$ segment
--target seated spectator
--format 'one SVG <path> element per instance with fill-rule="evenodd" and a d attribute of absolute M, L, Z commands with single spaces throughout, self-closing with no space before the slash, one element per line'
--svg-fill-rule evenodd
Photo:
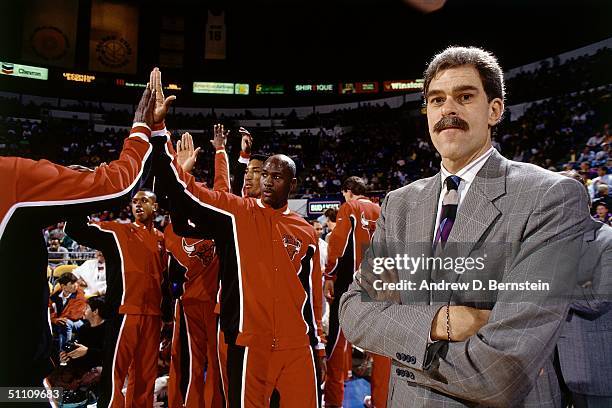
<path fill-rule="evenodd" d="M 612 215 L 610 214 L 608 205 L 604 202 L 600 202 L 595 205 L 596 210 L 595 214 L 593 218 L 605 224 L 612 226 Z"/>
<path fill-rule="evenodd" d="M 87 371 L 92 368 L 102 366 L 105 329 L 105 319 L 108 318 L 108 309 L 104 296 L 93 296 L 87 300 L 83 317 L 86 321 L 82 327 L 78 331 L 77 339 L 73 341 L 75 348 L 68 352 L 64 351 L 60 352 L 60 360 L 68 363 L 68 367 L 78 367 Z"/>
<path fill-rule="evenodd" d="M 591 213 L 594 214 L 596 210 L 597 204 L 604 203 L 608 208 L 612 208 L 612 197 L 609 196 L 609 188 L 607 184 L 600 183 L 597 187 L 596 194 L 592 202 L 592 209 Z"/>
<path fill-rule="evenodd" d="M 606 166 L 601 166 L 597 168 L 597 177 L 593 178 L 591 184 L 589 193 L 590 193 L 592 200 L 596 196 L 598 187 L 601 183 L 609 186 L 612 182 L 612 175 L 607 174 L 608 170 Z"/>
<path fill-rule="evenodd" d="M 60 387 L 64 389 L 63 398 L 63 403 L 87 401 L 93 404 L 97 399 L 99 382 L 101 373 L 106 330 L 105 320 L 109 312 L 104 297 L 95 296 L 88 299 L 83 317 L 87 320 L 79 331 L 76 339 L 68 345 L 70 350 L 60 352 L 60 365 L 46 378 L 53 387 Z M 91 398 L 90 390 L 95 398 Z"/>
<path fill-rule="evenodd" d="M 60 246 L 60 240 L 56 238 L 51 238 L 48 249 L 49 255 L 49 266 L 54 268 L 60 265 L 68 264 L 69 255 L 69 251 L 64 247 Z"/>
<path fill-rule="evenodd" d="M 71 340 L 73 332 L 83 325 L 82 319 L 86 304 L 86 300 L 77 283 L 78 279 L 73 273 L 67 272 L 60 276 L 58 280 L 60 289 L 49 297 L 49 301 L 51 309 L 51 321 L 54 333 L 57 333 L 59 341 L 59 350 L 61 351 L 68 340 Z"/>
<path fill-rule="evenodd" d="M 86 297 L 104 295 L 106 292 L 106 266 L 104 256 L 101 251 L 96 251 L 96 259 L 88 260 L 71 272 L 78 278 L 78 283 L 83 289 Z"/>
<path fill-rule="evenodd" d="M 596 132 L 596 134 L 588 139 L 587 143 L 585 144 L 589 147 L 598 147 L 604 140 L 604 136 L 600 132 Z"/>

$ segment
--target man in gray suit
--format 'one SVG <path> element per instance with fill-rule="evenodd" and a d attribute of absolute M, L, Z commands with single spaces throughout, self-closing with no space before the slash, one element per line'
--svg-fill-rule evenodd
<path fill-rule="evenodd" d="M 580 260 L 581 264 L 579 270 L 582 276 L 578 276 L 579 292 L 577 298 L 570 306 L 570 310 L 557 345 L 562 378 L 570 393 L 571 402 L 575 408 L 612 408 L 612 228 L 600 222 L 593 221 L 597 228 L 584 234 L 585 245 Z"/>
<path fill-rule="evenodd" d="M 350 342 L 369 351 L 390 357 L 393 361 L 388 407 L 409 407 L 518 406 L 551 407 L 560 405 L 560 391 L 553 364 L 553 352 L 569 303 L 569 293 L 576 284 L 575 275 L 582 236 L 589 221 L 587 200 L 579 183 L 535 166 L 506 160 L 491 145 L 491 130 L 500 121 L 504 108 L 503 74 L 494 56 L 478 48 L 451 47 L 436 56 L 425 71 L 424 91 L 429 129 L 433 144 L 442 157 L 441 173 L 388 193 L 374 236 L 355 281 L 342 298 L 339 311 L 341 326 Z M 450 267 L 440 262 L 451 258 Z"/>

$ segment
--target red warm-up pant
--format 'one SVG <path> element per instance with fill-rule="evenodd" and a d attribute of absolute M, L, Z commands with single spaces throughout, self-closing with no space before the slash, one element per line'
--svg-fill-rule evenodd
<path fill-rule="evenodd" d="M 327 360 L 327 377 L 325 383 L 325 388 L 324 392 L 326 405 L 341 407 L 343 403 L 344 391 L 344 384 L 347 372 L 351 368 L 348 366 L 347 355 L 348 351 L 351 347 L 344 336 L 343 332 L 340 330 L 337 335 L 335 346 L 332 344 L 331 352 Z"/>
<path fill-rule="evenodd" d="M 154 400 L 154 387 L 157 374 L 157 370 L 161 325 L 161 316 L 141 315 L 124 315 L 115 347 L 112 370 L 112 393 L 109 406 L 113 408 L 134 407 L 152 407 Z M 125 397 L 121 393 L 125 380 L 128 375 L 128 385 Z"/>
<path fill-rule="evenodd" d="M 315 363 L 312 348 L 308 346 L 299 348 L 273 351 L 269 348 L 259 347 L 244 347 L 225 343 L 223 339 L 223 332 L 219 330 L 218 344 L 220 367 L 228 408 L 256 408 L 269 407 L 271 394 L 276 389 L 280 395 L 280 407 L 303 408 L 319 408 Z"/>
<path fill-rule="evenodd" d="M 217 352 L 216 323 L 217 316 L 214 312 L 215 302 L 186 301 L 186 302 L 177 301 L 176 305 L 169 380 L 168 387 L 168 400 L 170 408 L 192 407 L 197 408 L 222 408 L 223 400 L 221 389 Z M 203 379 L 206 366 L 206 381 Z"/>
<path fill-rule="evenodd" d="M 371 379 L 371 397 L 374 408 L 386 408 L 390 376 L 391 364 L 391 359 L 376 354 L 372 354 L 373 359 Z"/>

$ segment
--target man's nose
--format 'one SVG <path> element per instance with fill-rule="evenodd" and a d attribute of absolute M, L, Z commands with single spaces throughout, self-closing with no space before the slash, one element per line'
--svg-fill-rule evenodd
<path fill-rule="evenodd" d="M 457 103 L 451 98 L 447 98 L 444 102 L 443 106 L 442 104 L 441 112 L 443 116 L 452 116 L 457 115 Z"/>

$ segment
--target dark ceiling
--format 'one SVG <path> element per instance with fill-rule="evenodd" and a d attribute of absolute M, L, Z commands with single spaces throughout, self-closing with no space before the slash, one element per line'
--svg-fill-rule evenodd
<path fill-rule="evenodd" d="M 189 80 L 195 77 L 241 80 L 354 79 L 411 78 L 420 76 L 427 60 L 437 51 L 450 44 L 477 45 L 492 50 L 506 69 L 580 47 L 612 36 L 612 2 L 608 0 L 488 0 L 448 0 L 441 10 L 424 16 L 400 0 L 310 0 L 256 0 L 196 1 L 174 0 L 139 3 L 141 12 L 140 71 L 145 72 L 158 61 L 159 32 L 157 28 L 163 14 L 185 16 L 185 67 L 173 74 Z M 224 9 L 226 13 L 227 35 L 227 60 L 222 62 L 203 62 L 203 28 L 208 8 Z M 19 59 L 20 24 L 22 13 L 28 13 L 18 2 L 3 2 L 0 6 L 0 58 Z M 81 37 L 87 37 L 89 0 L 81 0 L 79 12 Z M 81 44 L 76 69 L 87 70 L 87 38 Z"/>

